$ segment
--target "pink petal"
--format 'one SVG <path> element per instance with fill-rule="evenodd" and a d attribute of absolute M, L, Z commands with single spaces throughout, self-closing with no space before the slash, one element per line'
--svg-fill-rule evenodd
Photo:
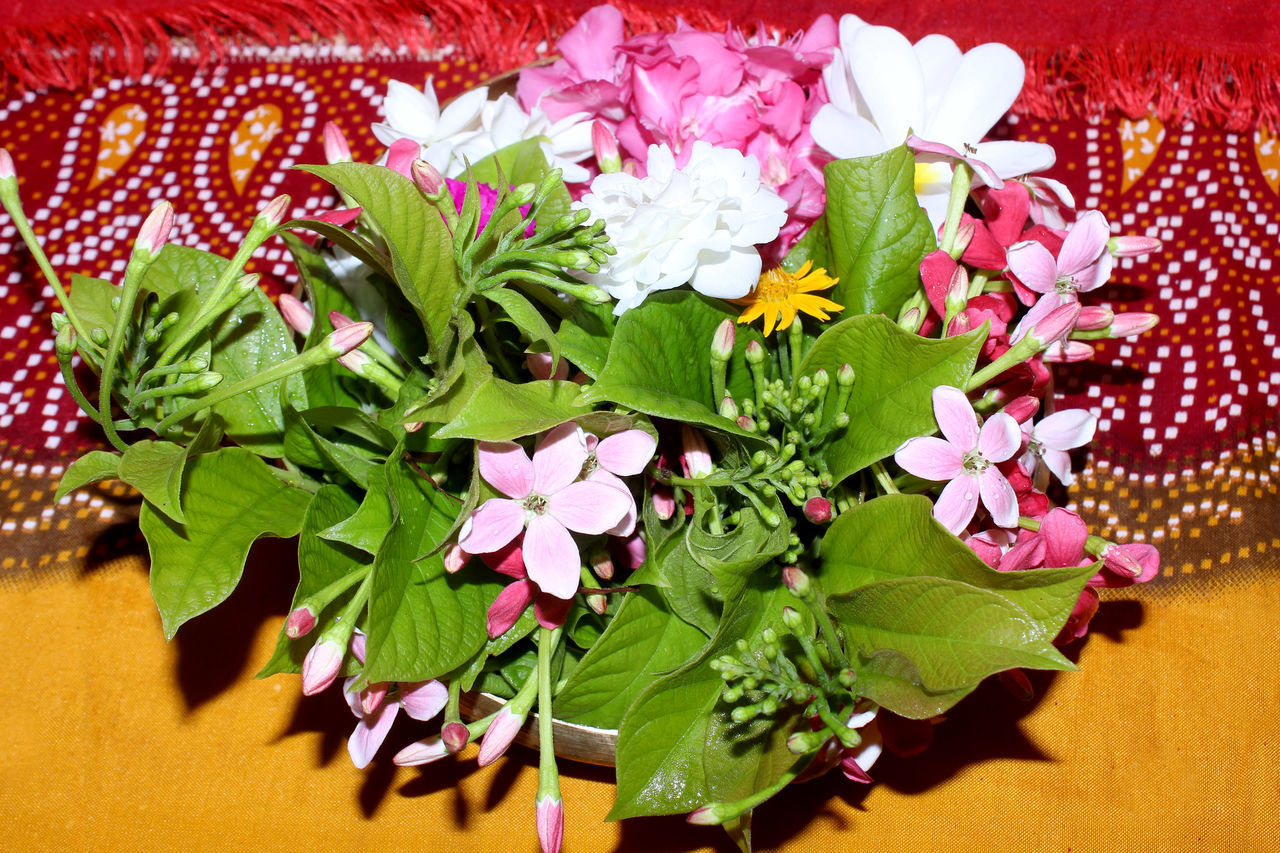
<path fill-rule="evenodd" d="M 1045 447 L 1056 450 L 1067 450 L 1083 446 L 1093 439 L 1096 427 L 1096 419 L 1090 411 L 1083 409 L 1070 409 L 1056 412 L 1036 423 L 1033 430 L 1033 437 Z"/>
<path fill-rule="evenodd" d="M 525 563 L 529 578 L 544 592 L 562 599 L 569 599 L 576 593 L 579 583 L 581 561 L 577 545 L 568 531 L 561 523 L 550 515 L 539 515 L 530 520 L 525 537 L 523 549 Z M 596 486 L 611 492 L 616 491 L 606 486 Z"/>
<path fill-rule="evenodd" d="M 517 500 L 527 497 L 533 490 L 535 478 L 533 465 L 522 447 L 512 442 L 480 442 L 477 454 L 479 470 L 482 478 L 504 495 Z"/>
<path fill-rule="evenodd" d="M 355 766 L 360 769 L 367 767 L 386 737 L 399 709 L 398 703 L 386 703 L 372 715 L 364 717 L 349 737 L 348 745 L 349 753 Z"/>
<path fill-rule="evenodd" d="M 998 563 L 998 570 L 1007 572 L 1024 570 L 1044 565 L 1045 544 L 1043 538 L 1038 535 L 1021 540 L 1008 550 L 1000 559 Z"/>
<path fill-rule="evenodd" d="M 534 600 L 534 611 L 536 620 L 541 627 L 552 630 L 563 625 L 566 619 L 572 603 L 571 600 L 564 600 L 545 593 L 539 593 Z"/>
<path fill-rule="evenodd" d="M 487 611 L 486 620 L 487 631 L 490 638 L 496 638 L 506 632 L 516 621 L 533 600 L 537 592 L 537 586 L 529 580 L 519 580 L 504 587 Z"/>
<path fill-rule="evenodd" d="M 652 458 L 656 449 L 656 439 L 647 432 L 637 429 L 631 429 L 607 437 L 601 440 L 595 449 L 596 459 L 603 468 L 617 476 L 631 476 L 641 473 Z"/>
<path fill-rule="evenodd" d="M 411 177 L 410 168 L 413 161 L 421 155 L 421 148 L 419 143 L 412 139 L 406 138 L 400 138 L 393 142 L 388 149 L 386 167 L 398 173 L 407 178 Z"/>
<path fill-rule="evenodd" d="M 949 480 L 961 475 L 963 471 L 962 464 L 963 454 L 950 442 L 934 437 L 920 437 L 906 441 L 894 454 L 895 462 L 907 472 L 924 479 L 936 481 Z"/>
<path fill-rule="evenodd" d="M 554 379 L 559 380 L 567 379 L 569 367 L 568 363 L 564 358 L 560 358 L 553 374 L 552 367 L 552 357 L 550 353 L 527 353 L 526 358 L 526 366 L 535 379 L 542 380 Z"/>
<path fill-rule="evenodd" d="M 1024 241 L 1015 244 L 1009 248 L 1006 258 L 1010 272 L 1029 289 L 1042 294 L 1054 293 L 1058 275 L 1058 265 L 1047 248 L 1037 241 Z"/>
<path fill-rule="evenodd" d="M 433 762 L 451 754 L 440 737 L 433 737 L 407 746 L 394 756 L 393 761 L 397 766 L 414 766 Z"/>
<path fill-rule="evenodd" d="M 598 468 L 588 477 L 589 481 L 602 483 L 623 492 L 631 499 L 627 511 L 619 522 L 605 532 L 612 536 L 627 537 L 633 533 L 638 516 L 638 511 L 634 499 L 625 483 L 609 471 L 603 468 Z"/>
<path fill-rule="evenodd" d="M 1067 567 L 1079 565 L 1084 558 L 1084 549 L 1088 534 L 1087 526 L 1079 516 L 1063 508 L 1055 508 L 1046 515 L 1041 524 L 1039 536 L 1045 543 L 1046 548 L 1044 564 L 1049 567 Z"/>
<path fill-rule="evenodd" d="M 556 427 L 545 434 L 538 444 L 533 457 L 533 491 L 540 495 L 549 496 L 563 489 L 578 478 L 588 455 L 585 435 L 577 423 L 569 422 Z"/>
<path fill-rule="evenodd" d="M 526 511 L 522 503 L 512 500 L 493 498 L 485 501 L 464 523 L 459 533 L 458 544 L 464 551 L 474 554 L 485 554 L 500 550 L 519 535 L 525 524 Z"/>
<path fill-rule="evenodd" d="M 619 523 L 626 515 L 633 503 L 630 493 L 598 480 L 590 480 L 572 484 L 547 498 L 547 513 L 569 530 L 590 535 L 605 533 Z M 526 566 L 531 562 L 528 553 L 529 547 L 526 536 L 525 554 Z"/>
<path fill-rule="evenodd" d="M 481 766 L 486 766 L 504 754 L 514 740 L 524 722 L 524 715 L 517 716 L 504 706 L 497 714 L 483 736 L 476 762 Z"/>
<path fill-rule="evenodd" d="M 1011 528 L 1018 526 L 1018 504 L 1016 494 L 1006 478 L 994 465 L 984 470 L 978 477 L 982 501 L 984 505 L 991 514 L 994 522 L 998 527 Z"/>
<path fill-rule="evenodd" d="M 563 803 L 560 798 L 548 795 L 539 799 L 536 805 L 536 825 L 542 853 L 559 853 L 561 849 L 563 830 Z"/>
<path fill-rule="evenodd" d="M 1096 289 L 1107 283 L 1110 278 L 1114 265 L 1114 259 L 1110 253 L 1104 250 L 1095 263 L 1088 266 L 1078 273 L 1071 276 L 1072 283 L 1078 292 L 1088 292 Z"/>
<path fill-rule="evenodd" d="M 949 386 L 938 386 L 932 391 L 933 411 L 943 434 L 959 453 L 966 453 L 978 446 L 979 426 L 972 406 L 962 390 Z"/>
<path fill-rule="evenodd" d="M 365 715 L 361 699 L 361 691 L 355 688 L 356 683 L 361 680 L 359 676 L 350 676 L 344 680 L 343 687 L 343 696 L 354 716 L 362 719 Z"/>
<path fill-rule="evenodd" d="M 1098 260 L 1099 256 L 1106 253 L 1106 246 L 1110 236 L 1109 227 L 1103 214 L 1096 210 L 1089 210 L 1079 215 L 1068 233 L 1058 254 L 1057 267 L 1061 275 L 1074 276 Z"/>
<path fill-rule="evenodd" d="M 977 507 L 979 498 L 979 479 L 969 474 L 963 474 L 951 480 L 944 488 L 934 506 L 934 515 L 937 521 L 954 534 L 959 535 L 972 519 Z"/>
<path fill-rule="evenodd" d="M 1063 485 L 1069 486 L 1074 484 L 1075 480 L 1071 465 L 1070 456 L 1066 451 L 1052 450 L 1044 450 L 1041 455 L 1041 459 L 1050 472 L 1052 472 Z"/>
<path fill-rule="evenodd" d="M 400 684 L 400 697 L 399 702 L 409 716 L 416 720 L 424 721 L 432 719 L 444 708 L 448 697 L 448 688 L 438 680 L 404 684 Z"/>
<path fill-rule="evenodd" d="M 1007 413 L 999 412 L 988 418 L 981 428 L 978 445 L 983 457 L 991 462 L 1002 462 L 1012 457 L 1018 450 L 1021 444 L 1022 436 L 1021 430 L 1016 420 Z"/>

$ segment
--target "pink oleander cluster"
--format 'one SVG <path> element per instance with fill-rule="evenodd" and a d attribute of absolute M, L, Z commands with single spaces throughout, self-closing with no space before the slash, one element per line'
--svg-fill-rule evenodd
<path fill-rule="evenodd" d="M 626 38 L 621 12 L 607 5 L 588 11 L 556 45 L 562 58 L 548 66 L 526 68 L 520 75 L 517 93 L 522 108 L 541 107 L 553 121 L 572 115 L 600 122 L 614 134 L 630 169 L 642 175 L 649 145 L 666 144 L 683 166 L 695 141 L 702 140 L 757 157 L 763 183 L 776 190 L 788 205 L 789 221 L 780 238 L 784 246 L 795 240 L 824 209 L 823 165 L 833 158 L 817 146 L 808 129 L 814 115 L 827 100 L 821 74 L 838 40 L 837 24 L 829 15 L 821 15 L 808 30 L 781 41 L 772 40 L 761 27 L 751 37 L 731 28 L 723 33 L 702 32 L 682 24 L 675 33 L 648 33 Z"/>

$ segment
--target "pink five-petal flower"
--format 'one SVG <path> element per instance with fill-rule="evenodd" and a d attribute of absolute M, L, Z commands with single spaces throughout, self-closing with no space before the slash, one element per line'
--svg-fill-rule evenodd
<path fill-rule="evenodd" d="M 585 436 L 580 427 L 570 421 L 544 434 L 531 461 L 522 448 L 513 442 L 480 442 L 477 461 L 482 479 L 509 497 L 488 499 L 463 524 L 457 544 L 467 553 L 484 554 L 500 550 L 524 530 L 523 558 L 528 577 L 546 593 L 562 599 L 570 599 L 577 590 L 581 557 L 570 531 L 592 535 L 604 533 L 622 521 L 632 503 L 630 495 L 605 482 L 578 479 L 589 456 Z"/>
<path fill-rule="evenodd" d="M 355 689 L 359 676 L 349 677 L 344 686 L 344 695 L 352 713 L 360 719 L 348 740 L 348 750 L 354 764 L 359 770 L 367 767 L 384 741 L 401 707 L 411 718 L 422 721 L 432 719 L 445 707 L 448 694 L 447 686 L 436 680 L 400 684 L 394 689 L 384 682 L 369 685 L 362 689 Z M 365 636 L 358 633 L 352 636 L 352 653 L 363 663 L 365 656 Z"/>
<path fill-rule="evenodd" d="M 1096 419 L 1089 411 L 1082 409 L 1070 409 L 1053 413 L 1033 425 L 1029 421 L 1023 424 L 1022 430 L 1026 441 L 1026 451 L 1019 460 L 1029 473 L 1036 475 L 1035 481 L 1042 490 L 1049 483 L 1046 471 L 1052 472 L 1063 485 L 1070 486 L 1075 482 L 1068 451 L 1083 446 L 1093 439 L 1096 427 Z M 1044 469 L 1037 470 L 1039 461 L 1044 462 Z"/>
<path fill-rule="evenodd" d="M 1069 231 L 1055 259 L 1050 250 L 1038 241 L 1028 240 L 1017 243 L 1009 248 L 1007 259 L 1009 270 L 1027 288 L 1041 294 L 1056 294 L 1061 303 L 1077 300 L 1077 293 L 1094 290 L 1106 282 L 1110 276 L 1114 261 L 1107 247 L 1111 235 L 1103 213 L 1091 209 L 1080 216 Z"/>
<path fill-rule="evenodd" d="M 895 462 L 907 472 L 928 480 L 949 480 L 935 504 L 934 515 L 950 532 L 960 534 L 972 519 L 980 499 L 998 526 L 1008 528 L 1017 525 L 1017 499 L 1012 487 L 995 464 L 1011 458 L 1020 448 L 1021 435 L 1017 422 L 1003 411 L 994 415 L 980 426 L 976 414 L 963 391 L 950 386 L 939 386 L 933 390 L 933 409 L 944 438 L 924 437 L 909 439 L 895 453 Z"/>

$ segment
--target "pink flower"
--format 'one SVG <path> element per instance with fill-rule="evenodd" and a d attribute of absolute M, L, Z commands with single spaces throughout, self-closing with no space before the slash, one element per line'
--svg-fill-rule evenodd
<path fill-rule="evenodd" d="M 1033 425 L 1028 420 L 1021 428 L 1026 441 L 1026 449 L 1019 461 L 1031 475 L 1037 473 L 1038 462 L 1043 461 L 1044 465 L 1038 478 L 1040 488 L 1044 488 L 1048 481 L 1046 470 L 1052 472 L 1063 485 L 1070 486 L 1075 482 L 1068 451 L 1083 446 L 1093 439 L 1097 421 L 1091 413 L 1083 409 L 1071 409 L 1053 413 Z"/>
<path fill-rule="evenodd" d="M 642 429 L 624 430 L 599 440 L 593 435 L 586 436 L 589 455 L 587 466 L 589 481 L 604 483 L 622 491 L 631 499 L 627 510 L 620 522 L 606 532 L 612 536 L 628 537 L 634 532 L 638 514 L 636 505 L 630 490 L 620 477 L 639 475 L 652 458 L 656 449 L 656 439 Z"/>
<path fill-rule="evenodd" d="M 463 524 L 457 543 L 467 553 L 484 554 L 499 551 L 524 531 L 523 557 L 529 578 L 543 591 L 562 599 L 571 599 L 578 587 L 581 556 L 570 531 L 592 535 L 603 534 L 622 521 L 633 501 L 628 493 L 606 483 L 579 479 L 589 455 L 585 435 L 578 425 L 570 421 L 544 434 L 531 460 L 522 447 L 514 442 L 479 442 L 478 463 L 481 478 L 507 497 L 487 499 Z"/>
<path fill-rule="evenodd" d="M 1062 305 L 1078 301 L 1078 293 L 1091 291 L 1100 287 L 1109 279 L 1115 261 L 1108 250 L 1110 231 L 1104 216 L 1097 210 L 1083 213 L 1067 234 L 1055 259 L 1050 250 L 1037 240 L 1025 240 L 1010 247 L 1007 254 L 1008 270 L 1022 286 L 1042 296 L 1017 326 L 1010 340 L 1017 341 L 1037 322 Z"/>
<path fill-rule="evenodd" d="M 944 438 L 928 436 L 909 439 L 895 453 L 895 461 L 904 471 L 927 480 L 949 480 L 935 504 L 934 515 L 952 533 L 959 534 L 970 523 L 980 498 L 998 526 L 1007 528 L 1017 525 L 1018 509 L 1014 489 L 995 464 L 1011 458 L 1020 448 L 1021 434 L 1017 423 L 1008 413 L 996 413 L 980 426 L 977 416 L 963 391 L 949 386 L 938 386 L 932 394 L 934 412 Z"/>
<path fill-rule="evenodd" d="M 355 766 L 360 769 L 367 767 L 386 737 L 401 707 L 413 719 L 424 721 L 434 718 L 445 706 L 448 695 L 447 687 L 437 680 L 389 685 L 385 682 L 368 685 L 362 689 L 354 689 L 360 676 L 352 676 L 344 684 L 344 695 L 350 708 L 359 721 L 348 740 L 348 750 Z M 365 656 L 365 635 L 356 632 L 351 641 L 353 654 L 363 663 Z"/>

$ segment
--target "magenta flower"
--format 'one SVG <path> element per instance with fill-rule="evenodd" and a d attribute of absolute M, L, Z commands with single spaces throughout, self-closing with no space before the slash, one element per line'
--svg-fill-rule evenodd
<path fill-rule="evenodd" d="M 980 498 L 998 526 L 1007 528 L 1017 526 L 1018 506 L 1014 489 L 995 464 L 1012 458 L 1022 444 L 1018 423 L 1006 413 L 996 413 L 982 425 L 963 391 L 949 386 L 939 386 L 932 391 L 933 407 L 943 438 L 928 436 L 909 439 L 894 454 L 895 461 L 904 471 L 927 480 L 949 480 L 935 504 L 934 517 L 953 533 L 960 534 L 973 518 Z"/>
<path fill-rule="evenodd" d="M 562 599 L 571 599 L 578 587 L 581 556 L 570 531 L 592 535 L 605 533 L 623 520 L 632 502 L 630 494 L 605 482 L 579 480 L 589 455 L 585 435 L 578 425 L 571 422 L 548 431 L 539 443 L 531 461 L 523 448 L 514 442 L 479 442 L 478 464 L 481 477 L 507 498 L 491 498 L 474 511 L 461 528 L 458 544 L 467 553 L 484 554 L 500 550 L 524 531 L 523 557 L 529 577 L 542 591 Z"/>
<path fill-rule="evenodd" d="M 385 682 L 368 685 L 362 689 L 354 689 L 359 676 L 351 676 L 344 685 L 344 695 L 350 708 L 359 721 L 348 741 L 348 750 L 354 764 L 359 769 L 366 768 L 384 741 L 401 707 L 413 719 L 425 721 L 433 718 L 445 707 L 448 694 L 447 686 L 436 680 L 390 685 Z M 351 639 L 352 653 L 363 663 L 365 655 L 365 636 L 357 632 Z"/>

